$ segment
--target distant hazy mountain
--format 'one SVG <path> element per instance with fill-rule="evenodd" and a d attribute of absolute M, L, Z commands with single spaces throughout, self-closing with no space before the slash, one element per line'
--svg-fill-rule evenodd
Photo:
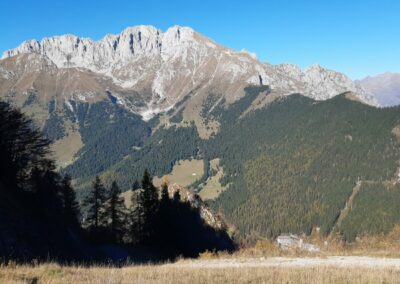
<path fill-rule="evenodd" d="M 374 94 L 380 105 L 385 106 L 392 106 L 400 104 L 400 73 L 394 73 L 386 72 L 388 73 L 381 74 L 376 76 L 370 77 L 369 76 L 364 79 L 357 82 L 367 91 Z"/>

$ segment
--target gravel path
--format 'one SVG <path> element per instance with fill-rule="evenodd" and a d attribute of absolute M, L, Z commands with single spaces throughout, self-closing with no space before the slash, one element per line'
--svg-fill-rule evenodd
<path fill-rule="evenodd" d="M 347 256 L 329 256 L 331 257 L 317 258 L 318 257 L 310 258 L 292 258 L 282 257 L 260 258 L 230 259 L 221 259 L 201 260 L 185 261 L 172 264 L 169 264 L 169 266 L 185 268 L 220 268 L 263 267 L 279 268 L 286 267 L 311 267 L 341 267 L 345 268 L 348 267 L 373 268 L 392 267 L 390 268 L 400 269 L 400 258 L 387 258 L 369 257 Z"/>

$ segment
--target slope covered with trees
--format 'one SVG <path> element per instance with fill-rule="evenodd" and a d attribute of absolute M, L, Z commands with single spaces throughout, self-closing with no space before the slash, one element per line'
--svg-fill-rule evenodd
<path fill-rule="evenodd" d="M 50 141 L 45 138 L 42 133 L 34 129 L 32 121 L 6 103 L 0 102 L 0 155 L 2 159 L 0 166 L 0 261 L 17 260 L 21 261 L 40 260 L 73 261 L 126 261 L 128 257 L 132 259 L 143 259 L 147 253 L 147 259 L 155 261 L 180 255 L 195 256 L 206 250 L 232 250 L 236 246 L 224 230 L 214 228 L 207 225 L 196 208 L 179 198 L 179 194 L 174 196 L 173 201 L 164 191 L 160 198 L 159 191 L 153 184 L 151 174 L 146 170 L 142 179 L 141 188 L 136 184 L 134 190 L 137 194 L 133 195 L 131 208 L 126 208 L 118 184 L 114 181 L 109 188 L 104 185 L 99 177 L 95 178 L 83 204 L 86 209 L 81 220 L 80 207 L 76 200 L 74 189 L 69 175 L 62 176 L 55 171 L 55 162 L 48 158 Z M 154 256 L 149 256 L 150 251 Z"/>
<path fill-rule="evenodd" d="M 241 234 L 256 232 L 262 236 L 275 237 L 282 233 L 309 233 L 317 226 L 323 234 L 329 234 L 334 227 L 340 214 L 358 181 L 374 181 L 378 183 L 392 179 L 395 174 L 400 156 L 399 143 L 393 131 L 400 123 L 399 108 L 378 109 L 349 99 L 343 94 L 326 101 L 318 102 L 297 94 L 277 99 L 261 108 L 251 110 L 255 103 L 272 94 L 268 86 L 250 86 L 245 89 L 247 95 L 228 106 L 214 95 L 204 102 L 202 114 L 205 122 L 213 120 L 219 123 L 219 130 L 208 139 L 201 140 L 194 124 L 181 127 L 160 128 L 144 141 L 140 148 L 128 149 L 123 159 L 109 158 L 118 161 L 101 173 L 105 183 L 110 185 L 113 180 L 118 181 L 122 191 L 128 191 L 146 168 L 159 177 L 171 171 L 175 162 L 182 159 L 205 159 L 205 175 L 193 185 L 194 189 L 201 190 L 200 184 L 214 174 L 208 163 L 217 157 L 225 173 L 219 182 L 228 189 L 210 204 L 217 210 L 222 210 L 228 219 L 237 226 Z M 395 222 L 387 222 L 385 229 L 375 225 L 376 221 L 367 224 L 365 228 L 356 232 L 346 221 L 337 229 L 347 239 L 352 241 L 357 233 L 388 231 Z M 90 180 L 94 178 L 93 173 L 80 178 L 80 185 L 87 188 Z M 378 205 L 364 202 L 367 210 Z M 86 166 L 91 167 L 95 161 L 86 160 Z M 356 211 L 348 216 L 354 220 Z M 393 220 L 397 220 L 396 210 Z M 73 169 L 74 165 L 66 171 Z"/>
<path fill-rule="evenodd" d="M 400 149 L 397 139 L 392 131 L 400 122 L 400 113 L 398 108 L 382 109 L 373 108 L 347 99 L 342 95 L 323 102 L 316 102 L 298 95 L 293 95 L 285 99 L 274 102 L 264 109 L 255 111 L 240 119 L 234 117 L 223 124 L 217 136 L 206 144 L 207 159 L 219 157 L 224 168 L 225 176 L 221 181 L 231 186 L 215 201 L 214 206 L 222 208 L 227 216 L 244 232 L 256 231 L 263 236 L 274 237 L 282 233 L 310 233 L 313 227 L 320 227 L 322 232 L 326 234 L 331 230 L 358 180 L 370 180 L 379 181 L 390 180 L 395 174 L 400 154 Z M 347 234 L 349 227 L 341 226 L 341 233 Z M 363 210 L 373 210 L 368 206 Z"/>
<path fill-rule="evenodd" d="M 151 134 L 151 129 L 148 123 L 142 121 L 140 116 L 129 112 L 115 104 L 107 102 L 100 102 L 92 104 L 72 104 L 74 112 L 66 108 L 65 111 L 70 120 L 79 122 L 79 131 L 81 135 L 84 146 L 77 154 L 78 158 L 75 163 L 68 167 L 65 171 L 71 174 L 75 178 L 92 177 L 101 172 L 122 159 L 136 147 L 141 147 Z"/>

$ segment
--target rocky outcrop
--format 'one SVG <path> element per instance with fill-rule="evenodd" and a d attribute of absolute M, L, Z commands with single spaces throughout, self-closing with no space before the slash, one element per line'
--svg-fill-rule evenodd
<path fill-rule="evenodd" d="M 227 230 L 227 225 L 224 219 L 220 214 L 216 214 L 200 197 L 200 196 L 188 189 L 177 184 L 173 184 L 168 187 L 170 198 L 172 198 L 176 192 L 179 192 L 182 201 L 189 202 L 193 208 L 197 208 L 199 210 L 201 218 L 203 219 L 206 224 L 216 229 L 221 230 Z"/>

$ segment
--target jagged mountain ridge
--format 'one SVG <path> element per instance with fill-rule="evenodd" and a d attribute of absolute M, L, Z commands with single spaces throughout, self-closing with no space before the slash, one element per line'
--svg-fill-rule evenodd
<path fill-rule="evenodd" d="M 372 105 L 377 105 L 375 99 L 343 74 L 325 69 L 318 65 L 314 65 L 303 71 L 297 66 L 288 64 L 276 65 L 260 62 L 249 52 L 237 52 L 222 46 L 189 28 L 176 26 L 164 32 L 151 26 L 137 26 L 128 28 L 118 35 L 108 35 L 99 41 L 68 35 L 26 41 L 16 48 L 4 52 L 0 65 L 0 91 L 2 96 L 16 90 L 16 93 L 23 93 L 36 88 L 40 94 L 40 85 L 64 85 L 61 91 L 57 91 L 65 102 L 72 100 L 87 101 L 104 99 L 106 91 L 110 91 L 120 104 L 148 119 L 155 114 L 169 109 L 191 92 L 196 96 L 206 97 L 210 92 L 224 97 L 229 104 L 244 95 L 244 86 L 251 84 L 260 84 L 269 85 L 282 95 L 300 93 L 317 100 L 324 100 L 347 91 L 355 93 L 359 100 Z M 51 78 L 46 78 L 45 84 L 38 74 L 56 74 Z M 71 70 L 68 79 L 60 79 L 64 70 Z M 17 71 L 20 65 L 26 66 L 23 74 Z M 132 102 L 132 97 L 141 97 L 140 103 Z M 20 80 L 30 72 L 31 80 Z M 88 87 L 87 81 L 95 81 Z M 23 86 L 20 81 L 27 81 Z"/>

